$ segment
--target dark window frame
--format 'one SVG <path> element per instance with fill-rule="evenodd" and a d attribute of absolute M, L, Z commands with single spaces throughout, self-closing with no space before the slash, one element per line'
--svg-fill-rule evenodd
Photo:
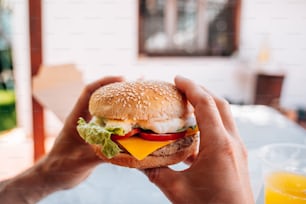
<path fill-rule="evenodd" d="M 144 0 L 138 0 L 138 52 L 138 56 L 141 57 L 196 57 L 227 57 L 231 56 L 239 49 L 240 29 L 241 4 L 241 0 L 229 0 L 228 6 L 231 6 L 233 10 L 232 14 L 232 18 L 233 20 L 232 25 L 233 29 L 231 34 L 229 35 L 233 35 L 233 41 L 231 51 L 230 53 L 226 53 L 220 54 L 217 55 L 211 52 L 196 52 L 190 53 L 184 52 L 180 52 L 174 49 L 175 50 L 168 50 L 165 52 L 147 52 L 144 47 L 144 38 L 142 30 L 143 30 L 143 21 L 144 21 L 143 17 L 141 13 L 144 5 L 143 4 Z M 204 1 L 202 0 L 197 0 L 200 1 Z"/>

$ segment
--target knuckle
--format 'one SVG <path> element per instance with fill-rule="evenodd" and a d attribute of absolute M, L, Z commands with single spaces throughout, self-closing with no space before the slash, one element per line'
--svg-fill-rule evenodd
<path fill-rule="evenodd" d="M 222 150 L 223 154 L 224 154 L 229 157 L 238 157 L 243 159 L 244 160 L 248 158 L 248 152 L 246 148 L 243 143 L 240 142 L 235 140 L 235 139 L 228 137 L 226 138 L 223 144 Z"/>
<path fill-rule="evenodd" d="M 222 150 L 223 148 L 223 153 L 224 153 L 229 156 L 233 156 L 234 155 L 235 147 L 234 143 L 228 136 L 227 139 L 224 140 L 223 146 Z"/>
<path fill-rule="evenodd" d="M 229 103 L 226 99 L 222 98 L 217 100 L 219 101 L 218 102 L 220 106 L 225 108 L 229 106 Z"/>
<path fill-rule="evenodd" d="M 199 98 L 199 104 L 212 107 L 213 105 L 214 107 L 215 102 L 213 97 L 209 95 L 201 95 Z"/>

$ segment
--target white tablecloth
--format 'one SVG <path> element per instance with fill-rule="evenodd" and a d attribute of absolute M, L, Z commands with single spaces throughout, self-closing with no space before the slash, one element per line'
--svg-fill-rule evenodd
<path fill-rule="evenodd" d="M 105 203 L 109 204 L 114 203 L 144 203 L 148 204 L 165 203 L 170 203 L 167 199 L 140 171 L 133 169 L 119 167 L 107 164 L 102 164 L 96 168 L 89 178 L 73 189 L 57 192 L 43 199 L 39 204 L 53 204 L 57 203 L 70 204 L 88 204 Z M 242 138 L 248 150 L 249 156 L 249 165 L 252 188 L 258 203 L 262 203 L 262 193 L 260 193 L 262 186 L 262 182 L 260 162 L 257 156 L 259 148 L 267 144 L 285 142 L 306 144 L 306 131 L 271 108 L 264 106 L 232 106 L 232 111 Z M 172 168 L 179 169 L 187 168 L 183 163 L 175 166 Z"/>

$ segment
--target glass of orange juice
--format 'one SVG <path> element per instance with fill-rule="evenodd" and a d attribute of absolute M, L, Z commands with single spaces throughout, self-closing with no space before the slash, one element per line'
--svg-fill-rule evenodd
<path fill-rule="evenodd" d="M 280 144 L 274 144 L 268 145 L 262 148 L 260 152 L 260 156 L 263 162 L 264 187 L 265 197 L 265 204 L 306 204 L 306 146 L 298 144 L 289 144 L 284 143 Z"/>

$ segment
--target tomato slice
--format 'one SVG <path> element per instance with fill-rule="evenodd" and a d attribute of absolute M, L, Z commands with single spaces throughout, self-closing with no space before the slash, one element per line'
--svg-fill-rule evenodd
<path fill-rule="evenodd" d="M 115 135 L 111 135 L 111 137 L 113 140 L 117 140 L 129 138 L 130 137 L 141 132 L 141 129 L 139 128 L 135 128 L 133 129 L 129 132 L 126 134 L 122 136 L 114 134 Z"/>
<path fill-rule="evenodd" d="M 179 139 L 185 136 L 186 135 L 186 131 L 182 131 L 184 132 L 170 133 L 161 133 L 145 132 L 140 132 L 140 136 L 144 139 L 154 141 L 159 141 L 174 140 Z"/>

